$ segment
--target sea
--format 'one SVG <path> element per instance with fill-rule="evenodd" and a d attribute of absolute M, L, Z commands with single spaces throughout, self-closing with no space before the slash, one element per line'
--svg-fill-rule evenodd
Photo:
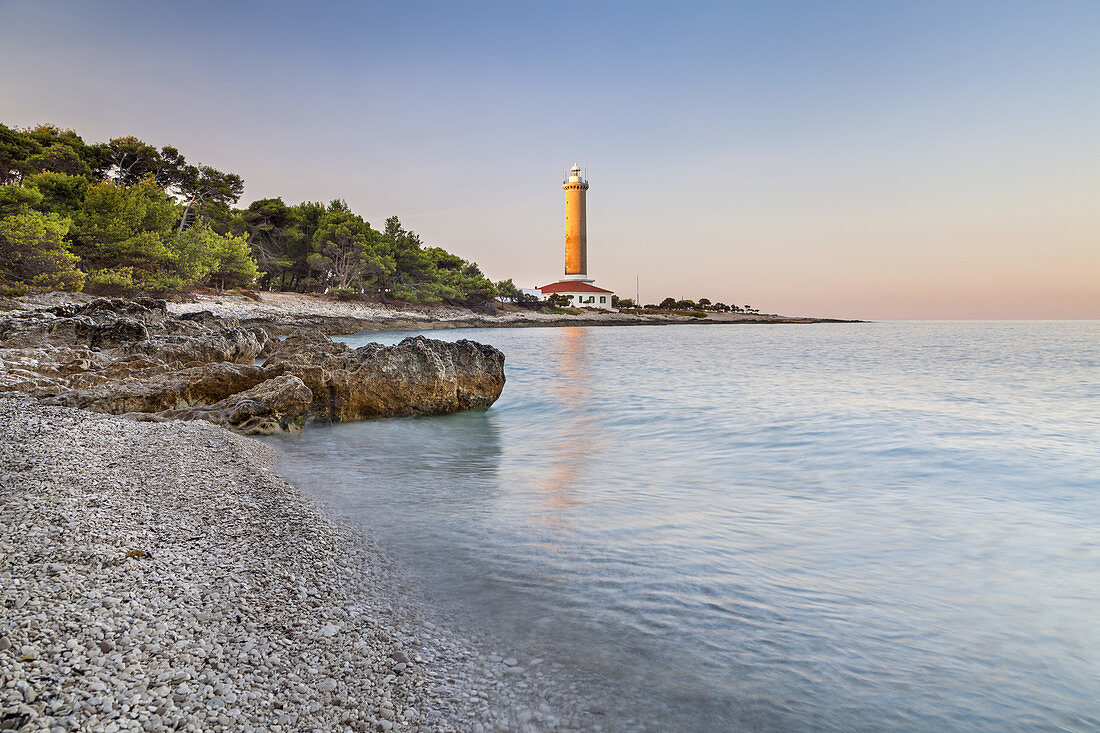
<path fill-rule="evenodd" d="M 515 643 L 535 645 L 564 668 L 599 681 L 608 699 L 638 705 L 651 729 L 677 731 L 1100 731 L 1100 322 L 1010 322 L 996 321 L 474 329 L 424 332 L 428 337 L 489 343 L 506 354 L 507 383 L 498 402 L 485 412 L 310 426 L 298 434 L 271 439 L 283 457 L 276 470 L 367 530 L 440 603 Z M 370 332 L 341 338 L 354 348 L 372 341 L 392 344 L 416 332 Z M 604 729 L 618 728 L 610 712 Z"/>

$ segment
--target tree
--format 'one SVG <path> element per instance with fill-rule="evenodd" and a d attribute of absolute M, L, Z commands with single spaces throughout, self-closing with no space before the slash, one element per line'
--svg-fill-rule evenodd
<path fill-rule="evenodd" d="M 10 284 L 21 284 L 43 289 L 76 291 L 81 289 L 84 283 L 84 274 L 76 268 L 79 258 L 68 250 L 64 241 L 70 225 L 69 220 L 56 214 L 32 211 L 28 210 L 0 218 L 0 278 Z"/>
<path fill-rule="evenodd" d="M 295 222 L 294 211 L 279 198 L 255 200 L 240 216 L 245 228 L 246 239 L 257 261 L 265 272 L 265 284 L 269 284 L 274 277 L 278 276 L 282 288 L 287 287 L 287 277 L 293 275 L 299 260 L 303 266 L 302 271 L 297 273 L 299 277 L 304 276 L 305 259 L 308 255 L 308 246 L 300 253 L 295 246 L 299 241 L 288 235 L 288 230 Z"/>
<path fill-rule="evenodd" d="M 664 309 L 675 309 L 676 305 L 676 300 L 671 297 L 667 297 L 660 303 L 659 308 Z"/>
<path fill-rule="evenodd" d="M 41 210 L 55 213 L 70 218 L 75 217 L 82 207 L 84 197 L 89 184 L 88 178 L 77 175 L 69 175 L 53 172 L 42 172 L 23 178 L 24 190 L 33 190 L 42 194 L 42 201 L 35 207 Z"/>
<path fill-rule="evenodd" d="M 393 284 L 400 287 L 407 293 L 412 294 L 414 299 L 419 300 L 425 295 L 423 288 L 430 290 L 437 280 L 437 274 L 431 257 L 424 251 L 421 238 L 414 232 L 404 229 L 397 216 L 392 216 L 387 219 L 382 239 L 389 244 L 395 263 L 395 270 L 391 279 Z"/>
<path fill-rule="evenodd" d="M 228 286 L 251 286 L 259 274 L 256 264 L 251 257 L 248 245 L 244 237 L 224 236 L 214 232 L 207 224 L 198 224 L 181 233 L 174 233 L 169 240 L 169 246 L 175 254 L 175 267 L 183 286 L 205 282 L 221 290 Z"/>
<path fill-rule="evenodd" d="M 23 163 L 23 171 L 25 175 L 48 171 L 93 178 L 103 168 L 103 158 L 98 146 L 88 146 L 74 130 L 61 128 L 50 124 L 42 124 L 24 131 L 25 136 L 36 143 L 38 148 L 35 154 L 29 156 Z"/>
<path fill-rule="evenodd" d="M 0 189 L 0 218 L 13 215 L 38 208 L 43 203 L 43 194 L 37 190 L 16 185 L 2 185 Z"/>
<path fill-rule="evenodd" d="M 312 278 L 308 258 L 311 253 L 314 239 L 327 209 L 321 202 L 303 202 L 292 208 L 293 222 L 285 233 L 286 241 L 285 248 L 293 255 L 294 265 L 291 271 L 291 287 L 299 288 L 303 284 L 308 290 L 316 285 L 317 281 Z"/>
<path fill-rule="evenodd" d="M 435 272 L 434 285 L 438 300 L 457 305 L 464 305 L 470 307 L 479 307 L 484 306 L 497 296 L 496 288 L 490 280 L 486 278 L 477 265 L 438 247 L 425 250 L 433 265 Z"/>
<path fill-rule="evenodd" d="M 25 175 L 47 171 L 72 176 L 87 176 L 91 174 L 91 169 L 73 148 L 63 144 L 56 143 L 27 158 L 23 166 Z"/>
<path fill-rule="evenodd" d="M 176 255 L 168 243 L 177 214 L 174 202 L 149 179 L 135 186 L 125 187 L 109 182 L 93 184 L 88 187 L 81 210 L 75 218 L 72 233 L 73 249 L 81 258 L 83 266 L 89 270 L 89 283 L 126 281 L 127 277 L 120 273 L 128 272 L 132 288 L 160 291 L 178 289 L 183 283 L 175 271 Z"/>
<path fill-rule="evenodd" d="M 24 175 L 24 165 L 27 159 L 41 150 L 41 144 L 24 131 L 17 130 L 0 124 L 0 184 L 7 184 L 18 183 Z"/>
<path fill-rule="evenodd" d="M 152 172 L 153 177 L 158 186 L 167 192 L 179 195 L 177 189 L 188 173 L 189 166 L 184 156 L 173 146 L 163 146 L 159 152 L 159 160 L 156 166 L 156 170 Z"/>
<path fill-rule="evenodd" d="M 102 170 L 104 176 L 109 177 L 121 186 L 130 186 L 138 184 L 148 178 L 155 178 L 163 167 L 164 161 L 157 149 L 133 136 L 125 136 L 111 139 L 106 145 L 100 146 L 100 154 L 103 161 Z"/>
<path fill-rule="evenodd" d="M 311 269 L 322 271 L 334 287 L 344 289 L 357 282 L 361 289 L 365 282 L 374 283 L 394 271 L 394 262 L 376 247 L 378 235 L 362 218 L 350 212 L 345 202 L 338 200 L 330 203 L 329 208 L 321 220 L 313 241 L 313 251 L 308 260 Z"/>
<path fill-rule="evenodd" d="M 562 307 L 571 305 L 572 297 L 561 293 L 553 293 L 547 297 L 546 302 L 550 305 L 556 307 Z"/>
<path fill-rule="evenodd" d="M 538 299 L 521 293 L 510 280 L 494 285 L 476 264 L 438 247 L 429 247 L 394 215 L 387 219 L 383 232 L 374 229 L 339 199 L 326 206 L 312 201 L 288 207 L 280 198 L 258 200 L 242 211 L 233 209 L 244 189 L 241 177 L 206 165 L 190 164 L 175 146 L 156 147 L 134 136 L 116 137 L 102 144 L 86 144 L 76 132 L 49 124 L 18 130 L 0 124 L 0 217 L 25 215 L 31 218 L 9 223 L 8 236 L 26 244 L 39 234 L 43 251 L 57 250 L 51 242 L 59 238 L 78 257 L 89 291 L 168 291 L 203 282 L 219 287 L 250 284 L 260 275 L 261 286 L 314 292 L 332 286 L 366 289 L 416 302 L 445 302 L 478 307 L 499 296 L 523 304 Z"/>
<path fill-rule="evenodd" d="M 214 260 L 215 264 L 208 275 L 208 282 L 216 282 L 220 290 L 226 287 L 251 287 L 261 274 L 254 259 L 252 258 L 249 246 L 244 238 L 216 234 L 217 238 L 214 250 L 215 256 Z"/>
<path fill-rule="evenodd" d="M 109 177 L 121 186 L 130 187 L 149 180 L 163 191 L 179 199 L 185 205 L 177 227 L 181 234 L 190 222 L 193 211 L 199 210 L 205 219 L 213 223 L 217 222 L 227 229 L 231 216 L 228 207 L 239 199 L 243 191 L 243 180 L 236 174 L 222 172 L 210 166 L 188 164 L 184 156 L 174 146 L 164 146 L 159 150 L 132 135 L 110 139 L 108 144 L 97 146 L 94 151 L 98 166 L 96 172 L 99 177 Z"/>
<path fill-rule="evenodd" d="M 505 298 L 511 302 L 515 302 L 519 301 L 522 295 L 522 291 L 516 286 L 511 279 L 496 282 L 495 287 L 503 309 Z"/>
<path fill-rule="evenodd" d="M 178 231 L 183 232 L 186 227 L 189 215 L 193 207 L 200 206 L 227 207 L 237 201 L 243 192 L 243 180 L 236 174 L 222 172 L 209 166 L 186 166 L 180 173 L 175 188 L 186 202 L 180 221 Z"/>

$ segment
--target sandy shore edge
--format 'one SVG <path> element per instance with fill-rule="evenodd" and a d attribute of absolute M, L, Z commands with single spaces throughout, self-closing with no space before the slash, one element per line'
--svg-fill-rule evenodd
<path fill-rule="evenodd" d="M 322 505 L 268 470 L 277 457 L 272 448 L 205 422 L 142 423 L 68 408 L 48 407 L 20 397 L 0 399 L 0 697 L 4 726 L 21 730 L 470 730 L 591 730 L 594 723 L 582 700 L 539 660 L 516 659 L 447 627 L 446 620 L 417 605 L 406 580 L 367 538 L 331 515 Z"/>

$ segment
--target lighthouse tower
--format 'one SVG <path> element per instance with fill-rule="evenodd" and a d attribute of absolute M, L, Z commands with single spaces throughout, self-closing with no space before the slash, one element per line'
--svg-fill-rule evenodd
<path fill-rule="evenodd" d="M 586 193 L 589 187 L 588 182 L 582 177 L 580 166 L 575 164 L 570 171 L 569 177 L 563 183 L 566 200 L 565 231 L 565 267 L 563 280 L 571 281 L 592 282 L 587 273 Z"/>
<path fill-rule="evenodd" d="M 564 275 L 561 280 L 535 289 L 544 301 L 554 294 L 564 297 L 571 306 L 609 310 L 613 309 L 615 296 L 612 291 L 595 286 L 587 271 L 586 193 L 589 187 L 578 165 L 574 165 L 563 183 L 566 199 L 565 234 L 565 262 Z"/>

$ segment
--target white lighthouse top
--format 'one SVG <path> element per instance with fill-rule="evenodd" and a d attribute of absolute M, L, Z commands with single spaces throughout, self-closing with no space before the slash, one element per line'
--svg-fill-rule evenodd
<path fill-rule="evenodd" d="M 574 164 L 570 171 L 570 175 L 568 179 L 569 182 L 582 182 L 583 180 L 581 176 L 581 169 L 578 164 Z"/>

